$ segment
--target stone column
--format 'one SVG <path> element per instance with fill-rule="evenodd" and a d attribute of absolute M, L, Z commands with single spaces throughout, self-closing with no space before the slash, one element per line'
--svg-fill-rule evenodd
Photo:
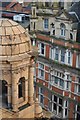
<path fill-rule="evenodd" d="M 18 88 L 17 79 L 19 78 L 17 78 L 15 73 L 13 73 L 12 78 L 12 103 L 13 111 L 16 112 L 18 111 Z"/>
<path fill-rule="evenodd" d="M 25 81 L 25 101 L 28 102 L 28 82 L 26 78 Z"/>
<path fill-rule="evenodd" d="M 35 67 L 31 66 L 29 68 L 29 76 L 28 87 L 28 91 L 29 103 L 32 104 L 33 104 L 34 100 L 33 99 L 34 89 L 33 76 L 34 72 L 34 68 Z"/>
<path fill-rule="evenodd" d="M 11 108 L 11 85 L 10 84 L 6 87 L 8 87 L 8 108 Z"/>

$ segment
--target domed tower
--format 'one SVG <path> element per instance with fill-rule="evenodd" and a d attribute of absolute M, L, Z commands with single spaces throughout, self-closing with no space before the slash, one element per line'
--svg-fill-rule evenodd
<path fill-rule="evenodd" d="M 34 117 L 35 107 L 35 102 L 33 98 L 34 92 L 33 78 L 34 64 L 34 56 L 32 56 L 33 53 L 31 45 L 30 38 L 28 34 L 24 28 L 22 26 L 15 22 L 11 20 L 7 19 L 0 19 L 0 68 L 1 66 L 0 73 L 0 83 L 2 83 L 2 108 L 4 108 L 14 113 L 18 113 L 18 117 L 25 117 L 29 118 L 31 115 L 32 113 L 32 117 Z M 27 117 L 26 115 L 27 112 Z"/>

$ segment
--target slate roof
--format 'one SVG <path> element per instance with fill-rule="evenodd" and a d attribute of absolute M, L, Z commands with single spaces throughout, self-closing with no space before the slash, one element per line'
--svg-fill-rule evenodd
<path fill-rule="evenodd" d="M 80 20 L 80 1 L 75 3 L 74 3 L 70 9 L 67 11 L 71 12 L 75 12 L 78 16 Z"/>
<path fill-rule="evenodd" d="M 76 41 L 80 43 L 80 21 L 78 24 L 77 32 Z"/>
<path fill-rule="evenodd" d="M 77 26 L 76 25 L 75 23 L 74 28 L 76 26 L 77 28 L 76 27 L 77 30 L 77 32 L 76 41 L 80 43 L 80 1 L 75 3 L 74 3 L 70 9 L 67 11 L 71 12 L 75 12 L 77 15 L 79 19 L 77 25 Z"/>
<path fill-rule="evenodd" d="M 57 17 L 58 17 L 63 13 L 68 19 L 73 21 L 74 22 L 78 22 L 78 20 L 74 14 L 69 14 L 69 12 L 63 9 L 64 10 L 59 11 L 56 16 Z"/>

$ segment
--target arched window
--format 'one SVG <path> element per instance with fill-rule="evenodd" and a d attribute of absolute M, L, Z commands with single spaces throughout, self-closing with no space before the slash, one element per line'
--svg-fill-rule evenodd
<path fill-rule="evenodd" d="M 55 35 L 55 30 L 53 30 L 53 35 Z"/>
<path fill-rule="evenodd" d="M 60 35 L 63 36 L 65 36 L 65 28 L 66 30 L 65 24 L 61 23 L 60 28 L 61 32 L 60 30 Z"/>
<path fill-rule="evenodd" d="M 7 106 L 8 104 L 8 96 L 7 98 L 8 94 L 8 86 L 6 85 L 8 85 L 6 81 L 4 80 L 1 81 L 0 79 L 0 84 L 2 84 L 0 87 L 3 87 L 1 88 L 0 89 L 3 89 L 1 90 L 2 94 L 2 106 L 5 107 L 9 107 Z"/>
<path fill-rule="evenodd" d="M 19 79 L 18 90 L 18 96 L 19 98 L 24 97 L 25 87 L 25 78 L 23 77 Z"/>
<path fill-rule="evenodd" d="M 70 39 L 73 40 L 73 35 L 74 34 L 70 33 Z"/>

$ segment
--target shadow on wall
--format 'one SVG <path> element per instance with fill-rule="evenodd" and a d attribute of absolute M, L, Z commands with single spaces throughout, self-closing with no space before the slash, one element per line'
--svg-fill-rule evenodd
<path fill-rule="evenodd" d="M 47 117 L 43 118 L 36 118 L 33 120 L 62 120 L 62 119 L 54 117 L 50 118 L 45 118 Z"/>

